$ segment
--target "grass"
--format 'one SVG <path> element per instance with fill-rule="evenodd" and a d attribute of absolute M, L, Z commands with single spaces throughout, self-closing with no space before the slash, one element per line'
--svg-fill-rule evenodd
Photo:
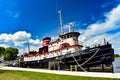
<path fill-rule="evenodd" d="M 106 78 L 99 78 L 85 77 L 75 76 L 61 75 L 54 74 L 42 73 L 36 72 L 22 71 L 12 71 L 4 70 L 0 70 L 0 80 L 120 80 L 120 79 L 116 79 Z"/>

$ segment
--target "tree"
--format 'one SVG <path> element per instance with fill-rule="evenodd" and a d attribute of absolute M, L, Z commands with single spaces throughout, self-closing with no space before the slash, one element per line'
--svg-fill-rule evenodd
<path fill-rule="evenodd" d="M 120 55 L 118 54 L 114 54 L 114 57 L 120 57 Z"/>
<path fill-rule="evenodd" d="M 4 47 L 0 47 L 0 57 L 3 56 L 4 56 L 5 50 L 5 48 Z"/>
<path fill-rule="evenodd" d="M 4 54 L 4 60 L 15 60 L 17 56 L 18 52 L 18 49 L 16 48 L 9 47 L 5 49 L 5 54 L 4 52 L 5 56 Z"/>

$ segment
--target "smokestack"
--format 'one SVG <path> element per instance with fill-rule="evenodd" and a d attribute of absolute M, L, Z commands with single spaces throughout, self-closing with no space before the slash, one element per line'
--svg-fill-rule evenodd
<path fill-rule="evenodd" d="M 48 46 L 51 40 L 51 38 L 49 37 L 47 37 L 43 39 L 43 43 L 42 46 L 45 47 L 43 46 Z"/>

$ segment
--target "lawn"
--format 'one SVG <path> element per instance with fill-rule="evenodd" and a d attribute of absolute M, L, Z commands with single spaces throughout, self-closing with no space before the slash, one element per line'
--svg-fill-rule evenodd
<path fill-rule="evenodd" d="M 97 78 L 85 77 L 75 76 L 61 75 L 54 74 L 42 73 L 36 72 L 22 71 L 14 71 L 0 70 L 0 80 L 120 80 L 120 79 L 116 79 L 102 78 Z"/>

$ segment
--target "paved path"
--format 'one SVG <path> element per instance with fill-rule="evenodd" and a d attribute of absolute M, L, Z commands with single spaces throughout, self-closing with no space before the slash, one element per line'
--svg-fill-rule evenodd
<path fill-rule="evenodd" d="M 66 71 L 62 71 L 50 70 L 36 69 L 23 68 L 15 67 L 0 67 L 0 69 L 5 70 L 14 70 L 27 71 L 39 72 L 48 73 L 59 74 L 66 75 L 79 76 L 83 76 L 94 77 L 98 77 L 111 78 L 119 78 L 120 80 L 120 73 L 107 73 L 93 72 L 76 72 Z"/>
<path fill-rule="evenodd" d="M 0 63 L 0 67 L 3 67 L 4 65 L 4 63 Z"/>

